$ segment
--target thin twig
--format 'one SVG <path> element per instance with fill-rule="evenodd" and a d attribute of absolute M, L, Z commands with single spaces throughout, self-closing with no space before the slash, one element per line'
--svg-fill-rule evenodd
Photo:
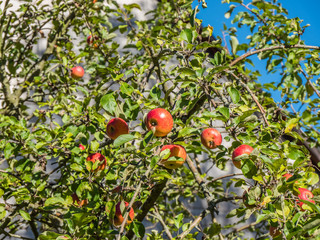
<path fill-rule="evenodd" d="M 155 206 L 154 205 L 155 213 L 156 214 L 154 214 L 158 220 L 159 220 L 163 227 L 167 235 L 170 240 L 173 239 L 173 238 L 170 231 L 168 227 L 165 223 L 160 213 L 159 212 L 157 207 Z"/>
<path fill-rule="evenodd" d="M 294 44 L 296 45 L 280 45 L 268 47 L 251 51 L 244 54 L 237 58 L 229 64 L 230 67 L 234 66 L 236 64 L 240 61 L 248 57 L 262 52 L 271 51 L 279 49 L 284 49 L 282 50 L 296 48 L 307 49 L 320 50 L 320 47 L 316 46 L 304 45 L 298 44 Z"/>
<path fill-rule="evenodd" d="M 229 177 L 240 175 L 243 175 L 243 173 L 232 173 L 234 174 L 230 174 L 226 175 L 216 178 L 206 184 L 212 183 L 219 180 Z"/>
<path fill-rule="evenodd" d="M 233 77 L 237 79 L 242 86 L 246 89 L 251 96 L 254 101 L 258 107 L 262 115 L 264 121 L 267 126 L 271 126 L 270 125 L 267 119 L 265 114 L 266 112 L 262 106 L 258 101 L 257 98 L 248 86 L 237 76 L 232 72 L 229 72 Z"/>
<path fill-rule="evenodd" d="M 254 222 L 256 223 L 253 223 L 243 226 L 239 228 L 235 229 L 229 233 L 225 235 L 227 236 L 226 237 L 234 233 L 240 232 L 246 229 L 256 225 L 258 224 L 258 222 Z"/>

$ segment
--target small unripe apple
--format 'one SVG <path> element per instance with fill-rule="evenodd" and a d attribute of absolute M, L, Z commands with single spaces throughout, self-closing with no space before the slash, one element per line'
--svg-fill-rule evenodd
<path fill-rule="evenodd" d="M 120 226 L 124 220 L 123 216 L 122 216 L 120 207 L 121 203 L 122 202 L 118 202 L 116 206 L 115 217 L 114 215 L 113 224 L 116 226 Z M 129 213 L 126 224 L 130 224 L 133 221 L 134 217 L 134 212 L 133 208 L 130 208 Z M 124 201 L 126 209 L 128 210 L 129 203 Z"/>
<path fill-rule="evenodd" d="M 307 189 L 303 188 L 298 188 L 299 193 L 298 197 L 299 199 L 308 201 L 312 203 L 315 203 L 315 201 L 310 198 L 313 198 L 314 197 L 313 193 Z M 301 207 L 305 204 L 303 202 L 297 201 L 297 202 L 300 207 L 302 211 L 306 211 Z"/>
<path fill-rule="evenodd" d="M 205 147 L 209 149 L 213 149 L 220 145 L 221 145 L 222 141 L 222 137 L 219 131 L 213 128 L 208 128 L 204 130 L 203 131 L 201 134 L 201 142 Z"/>
<path fill-rule="evenodd" d="M 112 118 L 108 123 L 106 129 L 107 134 L 110 138 L 114 140 L 119 136 L 124 134 L 128 134 L 129 133 L 129 129 L 128 125 L 123 119 L 119 118 Z"/>
<path fill-rule="evenodd" d="M 87 199 L 83 200 L 80 201 L 80 200 L 76 193 L 73 193 L 71 196 L 73 200 L 73 204 L 76 206 L 80 207 L 84 206 L 88 204 L 88 200 Z"/>
<path fill-rule="evenodd" d="M 76 66 L 75 68 L 74 66 L 71 70 L 71 77 L 75 79 L 79 79 L 83 77 L 84 75 L 84 69 L 80 66 Z"/>
<path fill-rule="evenodd" d="M 170 169 L 174 169 L 178 168 L 182 166 L 186 159 L 187 155 L 185 148 L 180 145 L 172 144 L 174 145 L 166 145 L 161 148 L 161 152 L 165 150 L 165 149 L 169 149 L 170 151 L 170 156 L 167 158 L 161 160 L 161 165 L 162 163 L 164 167 Z M 180 158 L 177 160 L 171 160 L 169 161 L 167 160 L 171 157 L 175 157 Z"/>
<path fill-rule="evenodd" d="M 243 144 L 243 145 L 238 146 L 233 152 L 232 157 L 233 164 L 236 165 L 234 166 L 240 169 L 241 167 L 241 161 L 239 161 L 235 160 L 235 158 L 244 154 L 246 154 L 250 155 L 253 150 L 254 150 L 251 146 Z"/>
<path fill-rule="evenodd" d="M 94 164 L 97 161 L 103 162 L 103 163 L 99 165 L 95 171 L 104 170 L 107 164 L 107 162 L 105 158 L 102 154 L 98 153 L 93 153 L 95 154 L 90 154 L 87 158 L 87 159 L 85 160 L 90 161 Z"/>
<path fill-rule="evenodd" d="M 280 235 L 281 233 L 281 232 L 277 227 L 271 226 L 270 225 L 269 232 L 270 236 L 273 238 L 274 238 Z"/>
<path fill-rule="evenodd" d="M 87 41 L 88 45 L 90 45 L 91 47 L 92 43 L 94 48 L 98 48 L 98 44 L 93 42 L 97 42 L 98 38 L 99 39 L 97 36 L 92 37 L 92 35 L 90 35 L 87 37 Z"/>
<path fill-rule="evenodd" d="M 147 115 L 145 121 L 146 126 L 149 131 L 152 130 L 154 134 L 154 136 L 160 137 L 164 137 L 165 136 L 172 130 L 173 126 L 173 119 L 170 113 L 166 110 L 162 108 L 158 108 L 151 110 Z"/>

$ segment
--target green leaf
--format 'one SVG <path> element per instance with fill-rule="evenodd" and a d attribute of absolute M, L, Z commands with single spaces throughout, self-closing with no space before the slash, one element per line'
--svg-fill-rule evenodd
<path fill-rule="evenodd" d="M 240 98 L 240 95 L 238 90 L 232 87 L 228 87 L 227 90 L 233 102 L 234 104 L 235 102 L 235 104 L 239 102 Z"/>
<path fill-rule="evenodd" d="M 197 33 L 196 32 L 191 30 L 192 29 L 184 29 L 180 34 L 181 39 L 185 40 L 186 42 L 191 43 L 193 42 L 197 35 Z"/>
<path fill-rule="evenodd" d="M 51 240 L 55 239 L 60 236 L 60 234 L 53 232 L 45 231 L 47 232 L 44 232 L 41 234 L 40 235 L 38 238 L 38 240 Z"/>
<path fill-rule="evenodd" d="M 238 48 L 239 43 L 238 39 L 234 36 L 230 36 L 231 40 L 230 42 L 231 44 L 232 49 L 232 53 L 235 55 L 237 51 L 237 46 Z"/>
<path fill-rule="evenodd" d="M 27 221 L 30 221 L 31 219 L 30 215 L 28 215 L 30 214 L 22 210 L 19 210 L 19 212 L 22 217 L 23 218 Z"/>
<path fill-rule="evenodd" d="M 130 10 L 136 8 L 140 10 L 141 10 L 141 8 L 139 4 L 135 3 L 131 4 L 123 4 L 123 7 L 129 11 L 132 11 Z"/>
<path fill-rule="evenodd" d="M 81 182 L 77 188 L 76 191 L 77 196 L 81 199 L 81 196 L 88 191 L 91 191 L 92 189 L 92 188 L 88 182 Z"/>
<path fill-rule="evenodd" d="M 121 135 L 114 140 L 113 146 L 115 147 L 119 147 L 119 146 L 128 142 L 134 139 L 135 137 L 133 135 L 129 134 L 125 134 Z"/>
<path fill-rule="evenodd" d="M 144 237 L 145 233 L 145 229 L 144 225 L 140 222 L 133 222 L 133 229 L 132 229 L 135 234 L 137 237 L 142 239 Z"/>
<path fill-rule="evenodd" d="M 150 91 L 150 95 L 152 98 L 157 100 L 160 99 L 161 95 L 161 91 L 160 89 L 156 84 Z"/>
<path fill-rule="evenodd" d="M 198 130 L 194 128 L 190 127 L 187 127 L 183 128 L 183 129 L 179 131 L 178 136 L 178 138 L 183 137 L 184 137 L 197 133 Z"/>
<path fill-rule="evenodd" d="M 83 167 L 80 165 L 76 163 L 74 163 L 70 165 L 70 168 L 75 171 L 80 172 L 84 171 L 83 170 Z"/>
<path fill-rule="evenodd" d="M 313 218 L 310 220 L 303 226 L 302 230 L 303 231 L 299 233 L 298 236 L 302 235 L 304 233 L 313 229 L 317 227 L 319 227 L 320 223 L 320 215 L 318 215 L 314 218 Z"/>
<path fill-rule="evenodd" d="M 190 23 L 193 28 L 195 26 L 195 22 L 196 16 L 198 10 L 198 6 L 196 6 L 193 10 L 191 15 L 190 16 Z"/>
<path fill-rule="evenodd" d="M 250 178 L 252 178 L 257 172 L 257 168 L 253 162 L 249 159 L 246 159 L 242 160 L 242 162 L 241 169 L 245 177 Z"/>
<path fill-rule="evenodd" d="M 143 148 L 145 148 L 152 139 L 153 137 L 153 133 L 151 129 L 146 135 L 143 140 L 142 143 L 141 142 Z"/>
<path fill-rule="evenodd" d="M 196 75 L 195 71 L 189 68 L 183 67 L 184 68 L 179 68 L 178 72 L 182 78 L 188 76 L 196 76 Z"/>
<path fill-rule="evenodd" d="M 45 202 L 44 206 L 57 205 L 65 205 L 66 202 L 64 201 L 66 200 L 61 197 L 50 197 L 52 198 L 48 198 Z"/>
<path fill-rule="evenodd" d="M 181 213 L 175 217 L 174 222 L 175 226 L 178 228 L 180 228 L 182 226 L 183 222 L 182 221 L 184 216 L 183 213 Z"/>
<path fill-rule="evenodd" d="M 160 157 L 158 156 L 153 156 L 150 163 L 150 167 L 153 168 L 155 167 L 157 163 L 160 159 Z M 170 151 L 169 148 L 168 150 Z"/>
<path fill-rule="evenodd" d="M 109 113 L 112 115 L 115 113 L 116 108 L 117 104 L 115 99 L 112 93 L 105 95 L 101 98 L 100 103 L 103 108 Z"/>
<path fill-rule="evenodd" d="M 8 142 L 5 147 L 4 152 L 4 156 L 7 160 L 8 159 L 11 157 L 14 147 Z"/>
<path fill-rule="evenodd" d="M 228 119 L 230 118 L 229 108 L 225 107 L 222 107 L 218 108 L 218 111 L 224 116 Z"/>
<path fill-rule="evenodd" d="M 93 152 L 97 151 L 99 148 L 99 144 L 96 140 L 92 140 L 94 141 L 91 141 L 90 147 Z"/>
<path fill-rule="evenodd" d="M 75 87 L 80 91 L 84 93 L 87 98 L 89 95 L 88 91 L 84 88 L 85 87 L 80 86 Z"/>
<path fill-rule="evenodd" d="M 211 238 L 216 235 L 220 233 L 221 231 L 221 225 L 218 223 L 217 223 L 214 222 L 210 224 L 210 226 L 204 229 L 204 233 L 205 233 L 211 237 Z"/>
<path fill-rule="evenodd" d="M 131 97 L 132 92 L 133 94 L 134 88 L 125 82 L 121 82 L 120 89 L 121 92 Z"/>
<path fill-rule="evenodd" d="M 171 153 L 170 149 L 166 149 L 160 152 L 160 157 L 161 159 L 165 159 L 169 157 Z"/>
<path fill-rule="evenodd" d="M 237 214 L 237 209 L 234 209 L 230 211 L 226 216 L 226 218 L 230 218 L 236 216 Z"/>

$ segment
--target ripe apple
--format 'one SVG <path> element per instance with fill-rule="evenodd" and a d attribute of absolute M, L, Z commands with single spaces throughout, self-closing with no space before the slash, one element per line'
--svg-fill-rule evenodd
<path fill-rule="evenodd" d="M 308 201 L 312 203 L 315 203 L 315 201 L 310 199 L 314 197 L 314 196 L 311 191 L 307 190 L 309 189 L 302 188 L 298 188 L 299 193 L 298 197 L 299 199 Z M 305 204 L 304 203 L 297 200 L 297 202 L 300 207 L 303 212 L 305 210 L 301 207 Z"/>
<path fill-rule="evenodd" d="M 235 158 L 244 154 L 248 154 L 249 155 L 253 150 L 253 148 L 251 146 L 243 144 L 243 145 L 238 146 L 233 152 L 232 157 L 233 164 L 236 165 L 234 166 L 240 169 L 241 167 L 241 161 L 239 161 L 235 160 Z"/>
<path fill-rule="evenodd" d="M 80 207 L 84 206 L 88 204 L 88 200 L 87 199 L 83 200 L 80 201 L 80 200 L 76 193 L 73 193 L 71 196 L 73 200 L 73 204 L 76 206 Z"/>
<path fill-rule="evenodd" d="M 103 161 L 103 163 L 99 165 L 95 171 L 104 170 L 107 164 L 107 162 L 105 158 L 102 154 L 98 153 L 93 153 L 95 154 L 90 154 L 87 158 L 87 159 L 85 160 L 90 161 L 94 164 L 97 161 L 101 161 L 99 162 Z"/>
<path fill-rule="evenodd" d="M 84 75 L 84 69 L 80 66 L 76 66 L 75 68 L 74 66 L 71 70 L 71 77 L 75 79 L 79 79 L 83 77 Z"/>
<path fill-rule="evenodd" d="M 213 149 L 220 145 L 221 145 L 222 141 L 222 137 L 219 131 L 213 128 L 206 128 L 201 134 L 201 142 L 205 147 L 209 149 Z"/>
<path fill-rule="evenodd" d="M 152 110 L 148 113 L 146 118 L 145 121 L 146 126 L 149 131 L 152 130 L 154 134 L 154 136 L 160 137 L 164 137 L 165 136 L 172 130 L 173 126 L 173 119 L 170 113 L 166 110 L 162 108 L 157 108 Z"/>
<path fill-rule="evenodd" d="M 117 203 L 116 208 L 115 217 L 114 215 L 113 224 L 116 226 L 120 226 L 124 220 L 123 216 L 122 216 L 120 207 L 121 203 L 121 201 Z M 125 224 L 129 224 L 133 221 L 134 217 L 134 211 L 132 207 L 129 211 L 129 215 L 127 219 L 127 223 Z M 126 209 L 128 210 L 129 203 L 124 201 Z"/>
<path fill-rule="evenodd" d="M 98 44 L 93 42 L 97 42 L 98 39 L 100 39 L 96 36 L 92 37 L 92 35 L 90 35 L 87 37 L 87 41 L 88 45 L 90 45 L 91 47 L 92 43 L 94 48 L 98 48 Z"/>
<path fill-rule="evenodd" d="M 287 173 L 285 174 L 284 174 L 281 176 L 286 178 L 286 180 L 287 180 L 294 175 Z"/>
<path fill-rule="evenodd" d="M 274 238 L 280 235 L 281 234 L 280 230 L 276 227 L 272 226 L 270 226 L 269 231 L 270 236 L 273 238 Z"/>
<path fill-rule="evenodd" d="M 119 136 L 124 134 L 128 134 L 129 133 L 129 129 L 128 125 L 123 119 L 119 118 L 112 118 L 108 123 L 106 129 L 107 134 L 110 138 L 114 140 Z"/>
<path fill-rule="evenodd" d="M 165 149 L 169 149 L 170 151 L 170 156 L 167 158 L 161 160 L 161 162 L 163 165 L 165 167 L 169 169 L 174 169 L 178 168 L 182 166 L 186 159 L 187 155 L 185 148 L 180 145 L 172 144 L 174 145 L 166 145 L 161 148 L 161 152 L 165 150 Z M 171 157 L 177 157 L 180 159 L 178 160 L 172 160 L 166 161 Z"/>
<path fill-rule="evenodd" d="M 80 151 L 81 150 L 85 150 L 85 146 L 84 146 L 81 144 L 79 144 Z"/>

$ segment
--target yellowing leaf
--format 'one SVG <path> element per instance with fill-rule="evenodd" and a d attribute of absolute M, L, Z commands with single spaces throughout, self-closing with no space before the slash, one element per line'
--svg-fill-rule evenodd
<path fill-rule="evenodd" d="M 271 202 L 271 198 L 272 197 L 268 196 L 264 198 L 261 204 L 264 206 L 270 202 Z"/>
<path fill-rule="evenodd" d="M 285 133 L 291 132 L 294 127 L 296 127 L 299 121 L 300 120 L 296 118 L 292 118 L 294 119 L 290 119 L 287 123 L 286 126 Z"/>

